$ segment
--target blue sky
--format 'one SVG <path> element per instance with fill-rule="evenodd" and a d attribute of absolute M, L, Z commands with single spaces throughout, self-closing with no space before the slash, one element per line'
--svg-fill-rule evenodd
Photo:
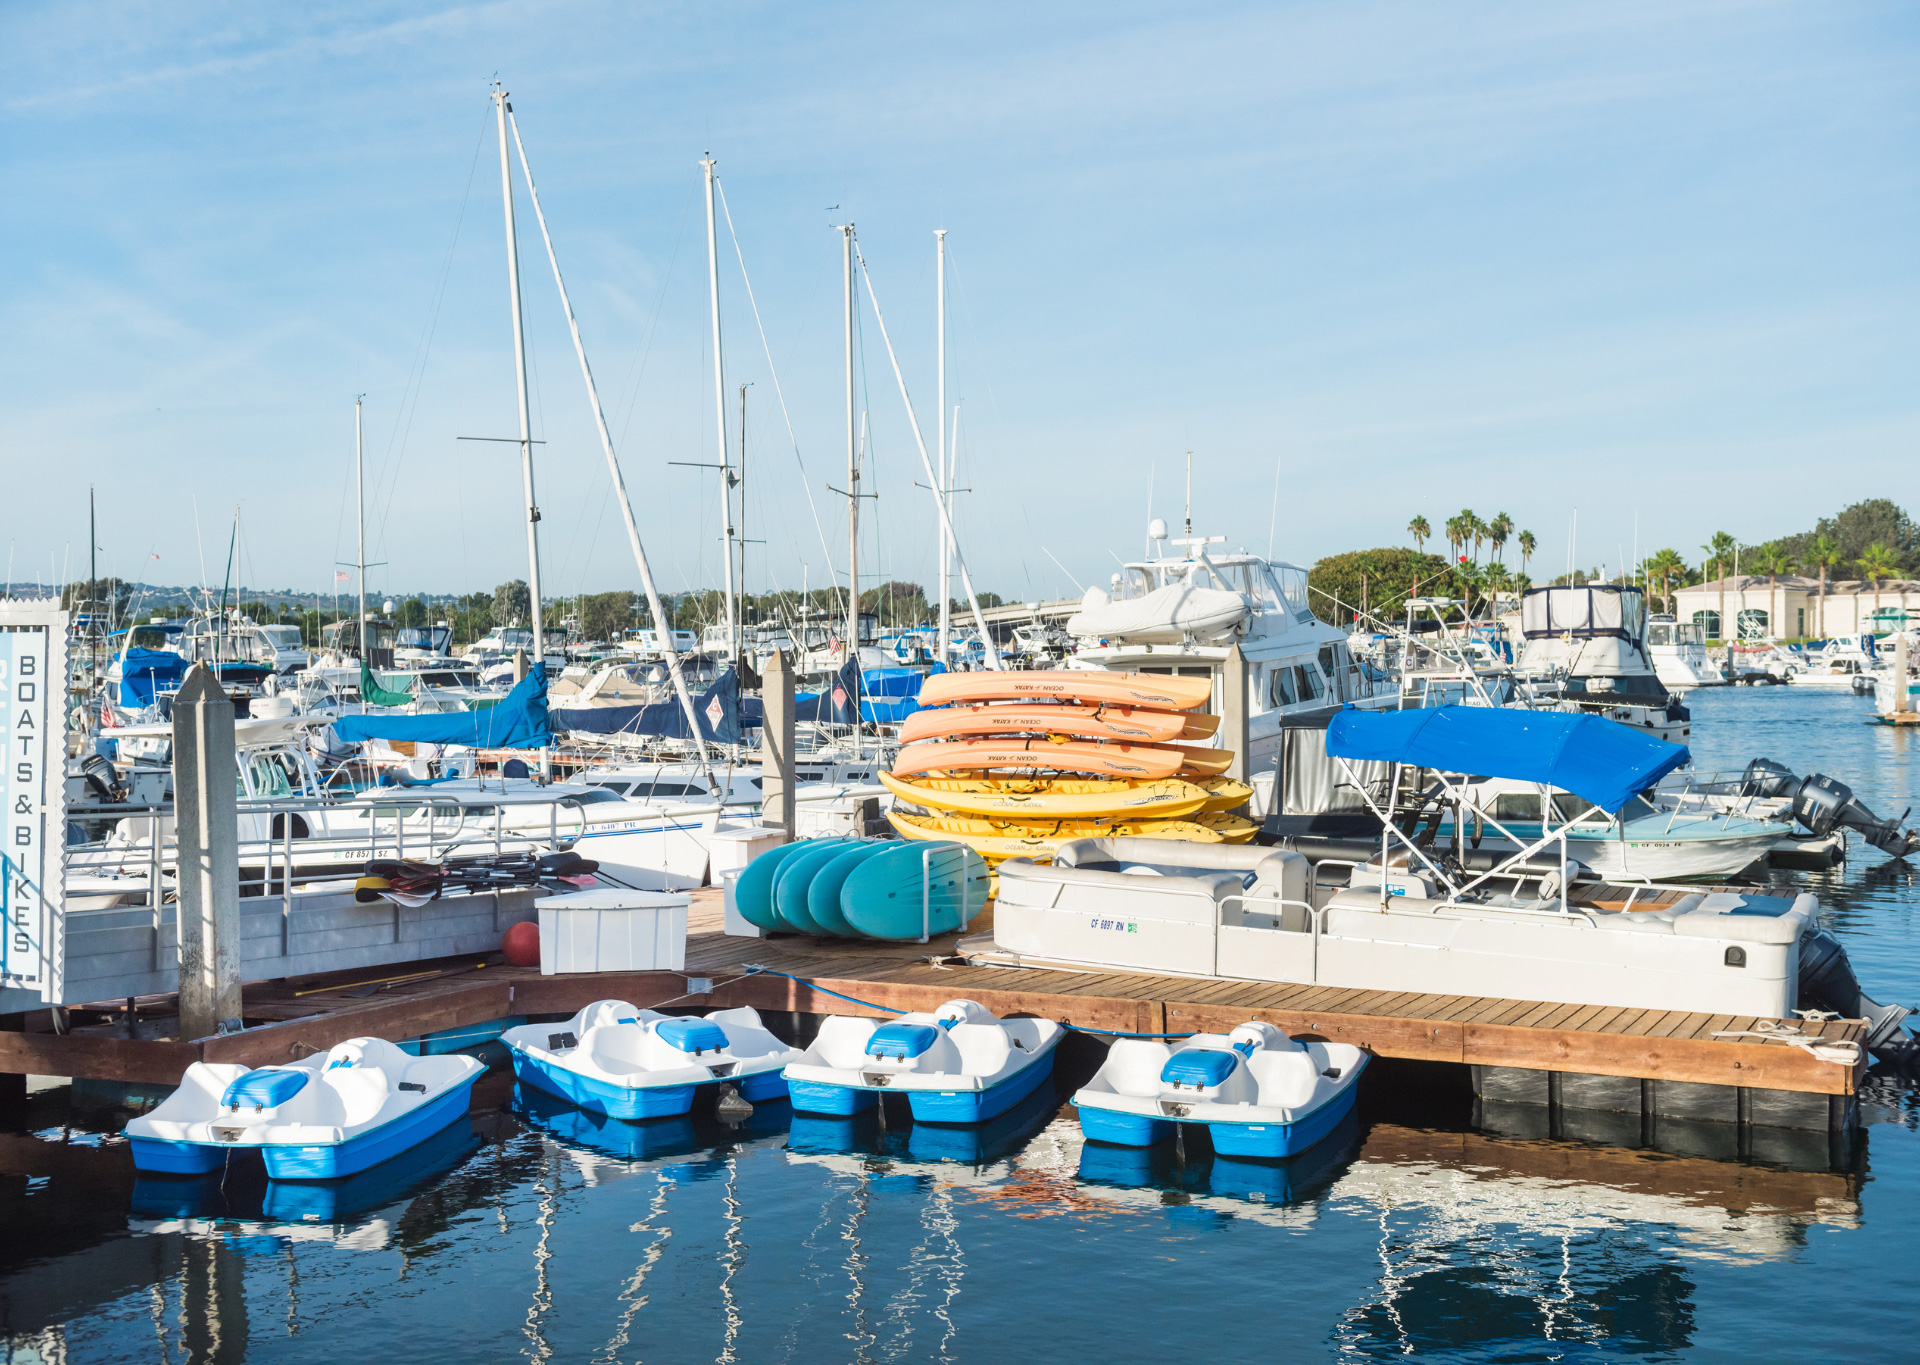
<path fill-rule="evenodd" d="M 749 587 L 822 585 L 828 544 L 843 558 L 843 446 L 837 221 L 854 219 L 922 421 L 933 421 L 933 228 L 953 244 L 949 400 L 962 406 L 959 529 L 979 584 L 1015 598 L 1068 595 L 1140 552 L 1148 511 L 1178 522 L 1183 452 L 1193 449 L 1195 529 L 1295 560 L 1404 539 L 1410 516 L 1506 510 L 1541 540 L 1535 568 L 1564 569 L 1574 508 L 1583 565 L 1670 544 L 1688 553 L 1717 528 L 1753 541 L 1795 530 L 1859 497 L 1890 495 L 1914 507 L 1920 15 L 1907 5 L 1784 0 L 1459 5 L 1332 0 L 1322 3 L 1143 5 L 10 5 L 0 15 L 6 51 L 0 434 L 13 579 L 84 573 L 86 486 L 98 488 L 103 570 L 171 582 L 220 581 L 234 506 L 242 509 L 246 582 L 322 591 L 351 548 L 352 395 L 366 393 L 374 589 L 466 591 L 526 573 L 515 449 L 454 440 L 515 431 L 497 158 L 486 87 L 497 71 L 512 95 L 656 571 L 668 590 L 719 581 L 715 476 L 667 463 L 714 458 L 700 154 L 714 152 L 797 436 L 797 459 L 723 224 L 722 284 L 728 390 L 749 381 Z M 520 221 L 549 594 L 636 585 L 546 260 L 523 196 Z M 932 583 L 933 509 L 877 330 L 862 312 L 861 364 L 879 501 L 861 572 Z"/>

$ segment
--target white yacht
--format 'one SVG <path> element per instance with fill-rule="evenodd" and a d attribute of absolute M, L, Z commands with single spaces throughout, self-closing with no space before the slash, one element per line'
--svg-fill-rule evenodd
<path fill-rule="evenodd" d="M 1112 577 L 1110 590 L 1091 588 L 1064 628 L 1078 645 L 1067 667 L 1212 678 L 1215 693 L 1209 711 L 1221 715 L 1229 654 L 1237 646 L 1244 661 L 1248 706 L 1245 764 L 1254 792 L 1251 812 L 1257 820 L 1269 811 L 1285 732 L 1290 728 L 1320 729 L 1326 715 L 1349 704 L 1371 709 L 1398 704 L 1395 689 L 1353 658 L 1347 633 L 1320 620 L 1308 606 L 1307 570 L 1243 551 L 1213 550 L 1225 537 L 1173 540 L 1183 554 L 1131 562 Z M 1156 546 L 1169 543 L 1164 523 L 1155 519 L 1148 532 Z M 1221 730 L 1214 744 L 1240 748 L 1242 740 Z"/>
<path fill-rule="evenodd" d="M 1676 696 L 1696 687 L 1714 685 L 1724 681 L 1719 672 L 1708 660 L 1704 643 L 1704 627 L 1696 623 L 1677 622 L 1672 615 L 1656 614 L 1649 618 L 1647 630 L 1647 651 L 1659 681 Z"/>
<path fill-rule="evenodd" d="M 1658 676 L 1647 642 L 1647 618 L 1642 590 L 1628 584 L 1591 583 L 1528 589 L 1522 596 L 1519 626 L 1522 643 L 1513 670 L 1534 698 L 1531 707 L 1598 714 L 1673 743 L 1684 743 L 1691 733 L 1691 715 Z"/>

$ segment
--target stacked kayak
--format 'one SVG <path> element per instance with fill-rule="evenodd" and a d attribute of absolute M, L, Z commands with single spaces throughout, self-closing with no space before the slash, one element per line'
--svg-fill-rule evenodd
<path fill-rule="evenodd" d="M 1076 838 L 1119 834 L 1209 842 L 1246 842 L 1258 831 L 1252 822 L 1230 813 L 1252 796 L 1249 786 L 1223 776 L 1236 757 L 1231 750 L 1204 744 L 1217 733 L 1220 718 L 1196 711 L 1211 698 L 1210 679 L 1063 669 L 1051 672 L 943 674 L 926 680 L 917 711 L 901 727 L 902 748 L 882 781 L 897 798 L 889 822 L 908 841 L 959 839 L 993 864 L 1015 856 L 1047 861 L 1060 844 Z"/>
<path fill-rule="evenodd" d="M 414 1057 L 384 1039 L 354 1038 L 294 1063 L 253 1069 L 234 1064 L 193 1063 L 174 1093 L 149 1113 L 126 1124 L 137 1170 L 190 1175 L 216 1170 L 236 1154 L 260 1153 L 274 1179 L 321 1180 L 352 1175 L 415 1147 L 467 1113 L 471 1086 L 485 1068 L 476 1058 L 455 1054 Z"/>
<path fill-rule="evenodd" d="M 749 922 L 769 932 L 796 932 L 819 937 L 863 938 L 887 941 L 913 941 L 962 929 L 984 909 L 990 893 L 987 860 L 961 840 L 935 835 L 930 842 L 825 838 L 800 841 L 770 850 L 751 861 L 734 884 L 735 908 Z"/>
<path fill-rule="evenodd" d="M 780 1069 L 800 1055 L 765 1029 L 756 1010 L 746 1007 L 717 1011 L 702 1017 L 673 1017 L 613 999 L 590 1003 L 565 1023 L 534 1023 L 507 1030 L 500 1039 L 509 1048 L 517 1078 L 587 1111 L 619 1119 L 646 1119 L 688 1114 L 699 1087 L 729 1083 L 748 1102 L 780 1098 L 786 1088 Z"/>
<path fill-rule="evenodd" d="M 905 1092 L 916 1122 L 976 1123 L 993 1118 L 1025 1099 L 1052 1076 L 1054 1053 L 1065 1029 L 1053 1021 L 1029 1018 L 1001 1019 L 976 1002 L 959 998 L 930 1013 L 906 1013 L 890 1022 L 833 1015 L 824 1020 L 814 1043 L 785 1072 L 795 1112 L 845 1116 L 871 1108 L 882 1091 Z"/>
<path fill-rule="evenodd" d="M 1199 1033 L 1172 1047 L 1154 1040 L 1118 1039 L 1094 1078 L 1073 1097 L 1087 1138 L 1125 1146 L 1147 1146 L 1173 1134 L 1174 1124 L 1205 1124 L 1218 1154 L 1279 1159 L 1301 1152 L 1328 1136 L 1352 1109 L 1368 1054 L 1353 1045 L 1295 1040 L 1270 1024 L 1252 1020 L 1224 1035 Z"/>

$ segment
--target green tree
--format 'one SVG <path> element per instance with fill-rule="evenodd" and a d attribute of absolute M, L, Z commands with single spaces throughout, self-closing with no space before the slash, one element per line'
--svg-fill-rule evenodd
<path fill-rule="evenodd" d="M 1424 553 L 1424 543 L 1432 534 L 1430 525 L 1424 515 L 1416 515 L 1409 523 L 1407 529 L 1410 535 L 1415 539 L 1417 549 Z"/>
<path fill-rule="evenodd" d="M 1828 570 L 1846 562 L 1838 541 L 1829 535 L 1822 534 L 1815 537 L 1807 556 L 1807 562 L 1818 568 L 1819 584 L 1819 596 L 1817 604 L 1816 633 L 1821 639 L 1826 637 L 1824 614 L 1828 583 Z"/>
<path fill-rule="evenodd" d="M 1646 562 L 1650 586 L 1655 581 L 1661 585 L 1661 595 L 1670 613 L 1673 609 L 1672 582 L 1675 576 L 1685 577 L 1688 571 L 1687 563 L 1677 550 L 1667 548 L 1659 551 Z"/>
<path fill-rule="evenodd" d="M 586 595 L 579 599 L 578 615 L 581 633 L 588 640 L 616 641 L 632 621 L 635 593 L 622 590 L 605 593 Z"/>
<path fill-rule="evenodd" d="M 494 625 L 509 627 L 515 626 L 528 627 L 531 621 L 531 596 L 526 581 L 515 579 L 497 586 L 492 597 L 490 609 L 491 620 Z"/>
<path fill-rule="evenodd" d="M 1875 614 L 1881 610 L 1880 593 L 1883 580 L 1895 576 L 1900 570 L 1900 560 L 1896 552 L 1885 544 L 1875 543 L 1868 546 L 1857 562 L 1862 573 L 1873 585 Z"/>
<path fill-rule="evenodd" d="M 1910 573 L 1920 568 L 1920 528 L 1899 505 L 1885 497 L 1856 502 L 1829 518 L 1820 518 L 1812 530 L 1783 537 L 1776 543 L 1799 563 L 1811 567 L 1813 544 L 1823 534 L 1838 543 L 1844 560 L 1850 562 L 1860 559 L 1869 545 L 1877 543 L 1887 546 L 1899 558 L 1902 572 Z"/>
<path fill-rule="evenodd" d="M 1779 543 L 1760 547 L 1754 554 L 1754 568 L 1769 579 L 1768 611 L 1771 634 L 1777 638 L 1784 636 L 1774 609 L 1774 597 L 1778 579 L 1782 575 L 1791 573 L 1797 564 L 1796 558 Z"/>
<path fill-rule="evenodd" d="M 1710 557 L 1714 567 L 1714 575 L 1719 584 L 1718 636 L 1726 638 L 1726 580 L 1738 555 L 1738 544 L 1730 534 L 1718 530 L 1702 548 Z"/>
<path fill-rule="evenodd" d="M 427 603 L 419 595 L 403 600 L 398 606 L 394 614 L 394 625 L 401 627 L 423 627 L 429 624 L 430 615 Z"/>
<path fill-rule="evenodd" d="M 1435 584 L 1447 582 L 1451 566 L 1440 556 L 1400 547 L 1388 547 L 1328 556 L 1317 562 L 1309 572 L 1309 598 L 1316 615 L 1330 624 L 1346 627 L 1355 619 L 1364 603 L 1369 616 L 1388 619 L 1401 610 L 1407 598 L 1429 593 Z"/>
<path fill-rule="evenodd" d="M 1504 546 L 1511 537 L 1515 528 L 1515 523 L 1508 513 L 1501 511 L 1487 525 L 1487 536 L 1493 548 L 1494 556 L 1503 562 Z"/>
<path fill-rule="evenodd" d="M 1527 530 L 1522 530 L 1517 537 L 1517 543 L 1521 553 L 1523 575 L 1529 563 L 1537 547 L 1537 541 L 1533 533 Z"/>

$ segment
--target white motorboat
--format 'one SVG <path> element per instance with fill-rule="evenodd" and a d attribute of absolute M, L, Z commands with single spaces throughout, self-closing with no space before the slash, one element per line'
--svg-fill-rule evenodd
<path fill-rule="evenodd" d="M 1639 588 L 1621 584 L 1591 583 L 1528 589 L 1521 597 L 1519 628 L 1521 644 L 1513 672 L 1533 695 L 1531 707 L 1604 716 L 1677 745 L 1691 736 L 1691 716 L 1659 676 L 1649 651 L 1644 596 Z"/>
<path fill-rule="evenodd" d="M 1699 624 L 1678 622 L 1669 614 L 1655 614 L 1649 618 L 1646 637 L 1646 650 L 1659 680 L 1671 693 L 1678 695 L 1697 687 L 1716 685 L 1724 681 L 1720 671 L 1708 661 L 1704 641 L 1704 627 Z"/>

